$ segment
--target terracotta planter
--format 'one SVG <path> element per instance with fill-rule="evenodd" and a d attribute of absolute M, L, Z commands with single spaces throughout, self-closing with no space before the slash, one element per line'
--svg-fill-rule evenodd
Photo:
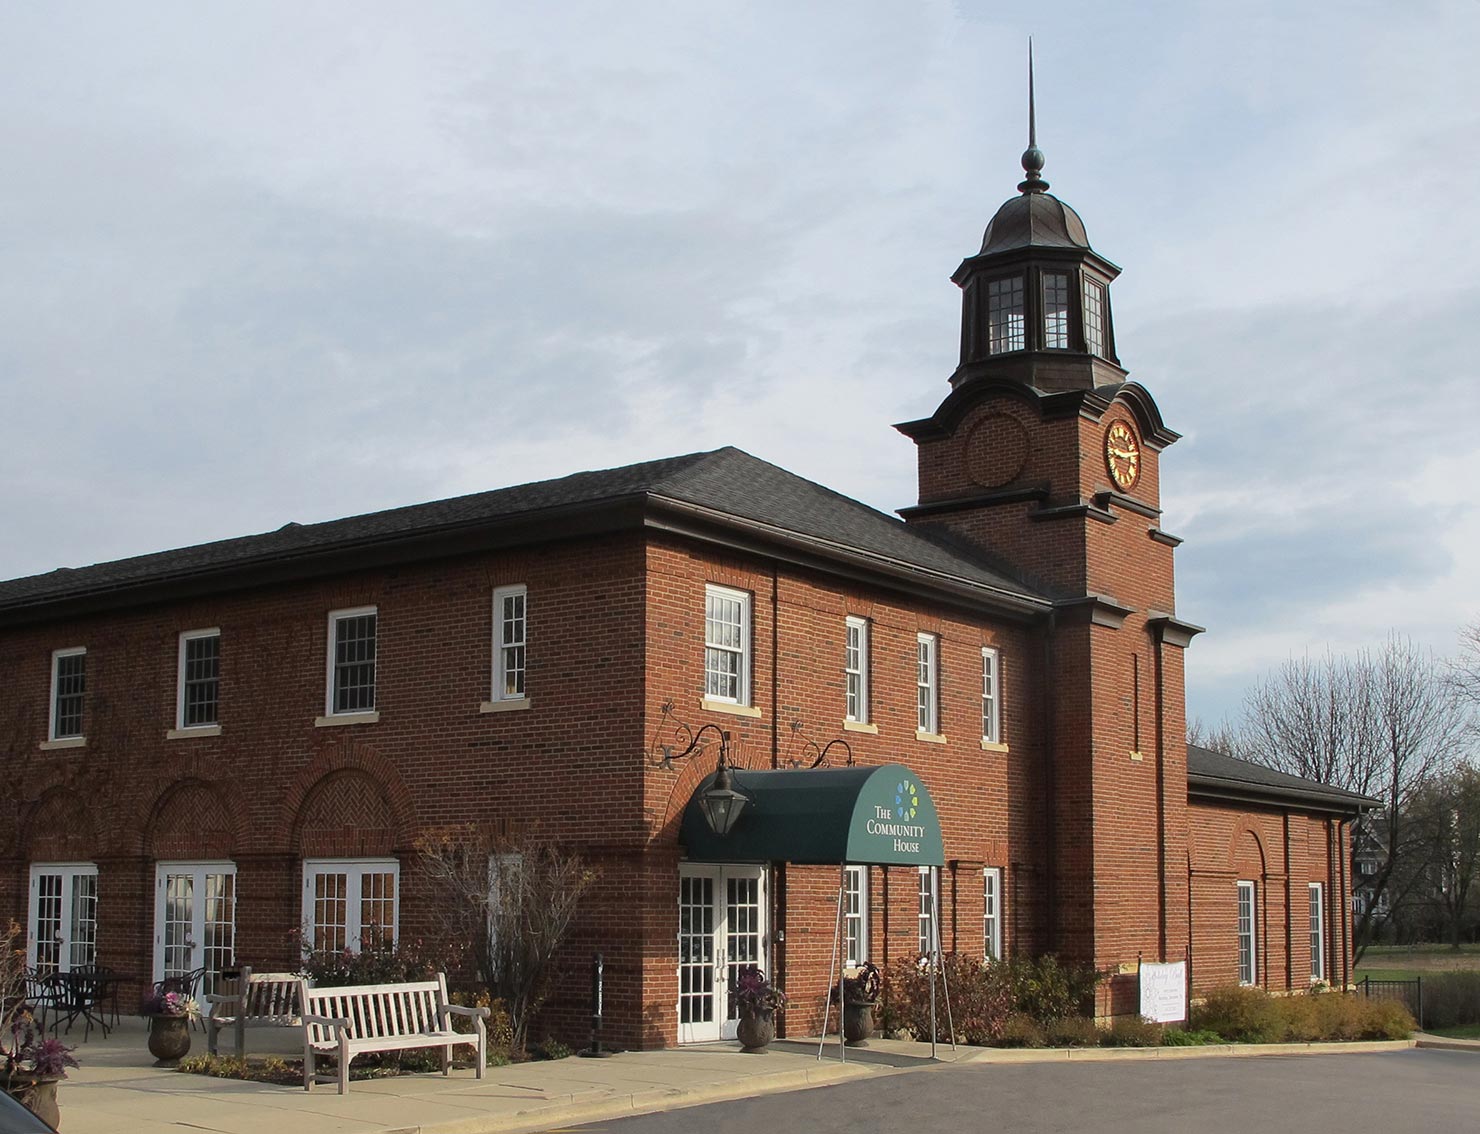
<path fill-rule="evenodd" d="M 152 1016 L 150 1020 L 150 1028 L 148 1038 L 148 1049 L 159 1063 L 175 1063 L 189 1052 L 190 1044 L 189 1019 L 185 1017 Z"/>
<path fill-rule="evenodd" d="M 874 1021 L 873 1017 L 874 1001 L 850 1001 L 846 1003 L 843 1019 L 845 1043 L 850 1046 L 862 1046 L 874 1033 Z"/>
<path fill-rule="evenodd" d="M 744 1051 L 752 1053 L 763 1053 L 775 1036 L 776 1027 L 774 1010 L 767 1009 L 750 1013 L 742 1011 L 737 1021 L 737 1036 L 741 1043 Z"/>
<path fill-rule="evenodd" d="M 17 1077 L 11 1080 L 7 1089 L 15 1099 L 53 1127 L 59 1128 L 60 1121 L 58 1095 L 59 1078 L 37 1078 L 25 1079 Z"/>

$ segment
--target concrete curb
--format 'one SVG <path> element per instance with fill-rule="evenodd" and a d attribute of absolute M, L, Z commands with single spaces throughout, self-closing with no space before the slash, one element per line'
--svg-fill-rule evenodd
<path fill-rule="evenodd" d="M 1179 1047 L 1129 1048 L 997 1049 L 981 1049 L 960 1059 L 961 1064 L 1013 1064 L 1072 1061 L 1089 1062 L 1260 1056 L 1340 1054 L 1398 1051 L 1427 1045 L 1413 1039 L 1389 1041 L 1360 1041 L 1260 1044 L 1220 1044 Z"/>
<path fill-rule="evenodd" d="M 531 1106 L 511 1114 L 482 1116 L 451 1122 L 441 1122 L 386 1131 L 382 1134 L 530 1134 L 564 1126 L 635 1115 L 667 1111 L 712 1103 L 823 1086 L 875 1075 L 898 1073 L 899 1068 L 853 1064 L 823 1064 L 817 1067 L 746 1078 L 694 1088 L 658 1088 L 633 1092 L 615 1092 L 589 1102 Z"/>
<path fill-rule="evenodd" d="M 1474 1053 L 1480 1053 L 1480 1041 L 1457 1039 L 1424 1035 L 1420 1035 L 1415 1041 L 1415 1047 L 1426 1049 L 1452 1051 L 1464 1051 Z"/>

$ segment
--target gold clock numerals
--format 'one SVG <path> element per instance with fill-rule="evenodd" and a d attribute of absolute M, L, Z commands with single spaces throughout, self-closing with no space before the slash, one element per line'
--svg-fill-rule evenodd
<path fill-rule="evenodd" d="M 1124 421 L 1115 421 L 1106 432 L 1106 459 L 1107 469 L 1114 484 L 1123 491 L 1130 491 L 1138 481 L 1140 473 L 1141 450 L 1139 440 L 1130 425 Z"/>

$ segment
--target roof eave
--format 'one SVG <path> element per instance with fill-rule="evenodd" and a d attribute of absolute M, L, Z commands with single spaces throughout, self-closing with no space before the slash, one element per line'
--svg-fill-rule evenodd
<path fill-rule="evenodd" d="M 1351 816 L 1381 805 L 1380 801 L 1360 795 L 1336 795 L 1326 792 L 1280 787 L 1189 772 L 1187 781 L 1189 798 L 1211 799 L 1217 801 L 1287 807 L 1295 803 L 1305 810 Z"/>

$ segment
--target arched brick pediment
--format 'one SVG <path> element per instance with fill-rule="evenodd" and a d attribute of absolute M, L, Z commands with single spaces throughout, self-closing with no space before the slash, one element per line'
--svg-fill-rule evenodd
<path fill-rule="evenodd" d="M 93 813 L 86 800 L 80 793 L 69 788 L 59 787 L 43 793 L 30 808 L 23 824 L 22 852 L 31 862 L 93 861 L 98 852 Z"/>
<path fill-rule="evenodd" d="M 157 798 L 139 838 L 139 853 L 155 860 L 231 859 L 235 856 L 239 835 L 226 802 L 217 786 L 203 780 L 190 779 L 171 784 Z"/>

